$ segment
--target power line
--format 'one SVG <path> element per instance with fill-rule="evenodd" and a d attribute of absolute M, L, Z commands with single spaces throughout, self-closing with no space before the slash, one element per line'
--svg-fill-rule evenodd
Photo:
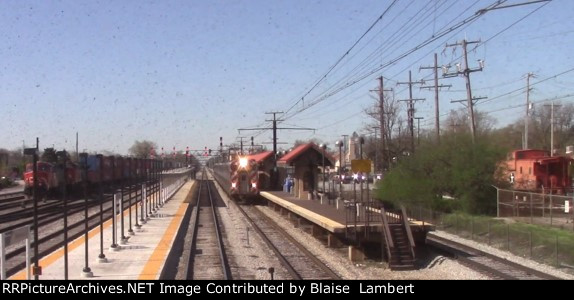
<path fill-rule="evenodd" d="M 345 89 L 356 84 L 389 66 L 401 60 L 407 56 L 419 50 L 433 42 L 439 39 L 463 26 L 475 21 L 482 16 L 483 13 L 478 12 L 473 15 L 461 21 L 447 29 L 433 35 L 409 50 L 403 53 L 397 57 L 391 60 L 386 63 L 382 64 L 356 79 L 348 82 L 336 89 L 310 102 L 306 107 L 299 109 L 296 113 L 303 111 L 321 102 Z M 498 6 L 506 0 L 499 0 L 485 8 L 486 9 Z M 284 119 L 286 119 L 293 116 L 294 114 L 283 115 Z"/>
<path fill-rule="evenodd" d="M 544 79 L 530 84 L 531 88 L 533 86 L 541 83 L 568 73 L 574 71 L 574 68 L 572 68 Z M 518 91 L 521 91 L 525 88 L 521 87 L 519 88 L 511 91 L 494 97 L 484 101 L 477 103 L 477 105 L 487 103 L 499 98 L 503 97 Z"/>
<path fill-rule="evenodd" d="M 328 70 L 298 101 L 288 109 L 285 113 L 288 113 L 292 109 L 299 103 L 321 83 L 331 72 L 354 48 L 373 28 L 387 13 L 395 4 L 399 0 L 394 0 L 385 10 L 373 23 L 359 38 L 336 62 L 333 66 L 331 66 Z"/>

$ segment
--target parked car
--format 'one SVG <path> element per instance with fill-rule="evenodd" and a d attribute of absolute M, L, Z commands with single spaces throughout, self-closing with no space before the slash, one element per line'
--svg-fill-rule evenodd
<path fill-rule="evenodd" d="M 352 176 L 344 174 L 341 175 L 342 179 L 342 183 L 344 184 L 347 184 L 352 182 Z M 341 179 L 340 179 L 338 174 L 335 174 L 331 176 L 331 180 L 335 182 L 337 184 L 341 183 Z"/>

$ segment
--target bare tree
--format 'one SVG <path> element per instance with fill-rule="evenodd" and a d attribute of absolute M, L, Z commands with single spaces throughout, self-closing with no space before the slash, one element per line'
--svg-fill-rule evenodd
<path fill-rule="evenodd" d="M 381 165 L 383 169 L 388 168 L 388 164 L 390 163 L 390 158 L 396 147 L 396 141 L 392 140 L 393 133 L 401 119 L 399 116 L 400 108 L 399 103 L 388 93 L 384 93 L 384 100 L 383 108 L 384 112 L 384 120 L 383 124 L 384 130 L 381 130 L 381 108 L 378 97 L 371 95 L 371 97 L 374 101 L 372 106 L 367 108 L 364 110 L 365 114 L 372 119 L 366 124 L 362 131 L 365 132 L 373 132 L 373 127 L 378 127 L 378 133 L 383 133 L 378 135 L 377 140 L 372 142 L 377 143 L 377 147 L 373 147 L 371 148 L 377 148 L 377 152 L 383 153 L 383 159 L 379 162 L 377 164 Z M 381 149 L 381 138 L 384 138 L 385 142 L 385 149 Z M 371 151 L 366 152 L 374 154 L 374 149 Z M 371 149 L 370 145 L 367 149 Z"/>
<path fill-rule="evenodd" d="M 155 151 L 157 147 L 156 143 L 149 141 L 145 140 L 141 141 L 142 142 L 136 140 L 132 146 L 128 150 L 130 154 L 137 158 L 149 158 L 151 153 L 152 153 L 152 149 Z"/>
<path fill-rule="evenodd" d="M 455 110 L 451 110 L 448 115 L 443 124 L 443 128 L 448 128 L 447 131 L 456 132 L 470 132 L 470 120 L 466 108 L 460 108 Z M 475 124 L 476 134 L 483 135 L 491 132 L 497 120 L 486 113 L 481 111 L 475 110 Z"/>
<path fill-rule="evenodd" d="M 550 105 L 538 105 L 535 108 L 531 116 L 530 122 L 531 126 L 529 132 L 529 148 L 545 149 L 550 150 L 551 122 L 552 109 Z M 554 110 L 554 137 L 555 149 L 565 150 L 565 146 L 574 144 L 574 104 L 569 103 L 567 104 L 555 103 Z"/>

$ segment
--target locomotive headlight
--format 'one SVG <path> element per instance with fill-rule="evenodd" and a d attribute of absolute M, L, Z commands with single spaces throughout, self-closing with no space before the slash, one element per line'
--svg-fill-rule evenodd
<path fill-rule="evenodd" d="M 253 182 L 252 184 L 252 188 L 256 188 L 257 187 L 257 183 Z"/>
<path fill-rule="evenodd" d="M 236 188 L 236 183 L 234 182 L 231 184 L 232 188 Z"/>
<path fill-rule="evenodd" d="M 246 168 L 248 164 L 248 161 L 246 157 L 243 157 L 239 159 L 239 166 L 242 168 Z"/>

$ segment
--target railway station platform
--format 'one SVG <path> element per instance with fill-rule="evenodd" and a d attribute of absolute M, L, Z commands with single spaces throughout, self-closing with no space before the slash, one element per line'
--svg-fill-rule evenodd
<path fill-rule="evenodd" d="M 375 231 L 380 231 L 381 222 L 372 217 L 367 223 L 365 217 L 354 218 L 354 215 L 349 217 L 347 209 L 351 203 L 347 201 L 341 201 L 337 204 L 328 203 L 327 200 L 302 200 L 293 196 L 287 192 L 277 191 L 267 191 L 259 193 L 261 196 L 276 205 L 319 226 L 332 233 L 343 233 L 349 227 L 356 227 L 360 228 L 369 227 Z M 434 230 L 434 226 L 427 222 L 410 219 L 409 222 L 411 227 L 415 232 L 420 230 L 427 231 Z M 380 214 L 380 209 L 364 207 L 364 211 L 369 210 L 373 215 Z M 357 224 L 354 220 L 358 220 Z"/>
<path fill-rule="evenodd" d="M 380 243 L 383 238 L 382 232 L 383 226 L 380 209 L 376 207 L 377 202 L 369 204 L 365 203 L 341 200 L 330 200 L 320 198 L 316 200 L 303 200 L 283 191 L 266 191 L 259 194 L 267 200 L 270 207 L 281 214 L 286 216 L 298 226 L 309 227 L 312 235 L 317 236 L 326 235 L 328 247 L 337 247 L 343 244 L 350 244 L 349 256 L 353 261 L 355 256 L 350 253 L 356 251 L 352 245 L 371 243 Z M 434 229 L 433 224 L 427 223 L 409 218 L 409 225 L 416 243 L 424 243 L 426 233 Z M 397 216 L 387 212 L 387 218 L 396 218 Z"/>
<path fill-rule="evenodd" d="M 138 229 L 134 227 L 134 235 L 127 235 L 127 225 L 124 225 L 128 241 L 124 244 L 118 243 L 120 249 L 113 251 L 110 246 L 112 245 L 112 219 L 104 222 L 104 252 L 107 262 L 99 262 L 100 246 L 100 226 L 91 230 L 88 235 L 88 263 L 92 273 L 92 277 L 86 277 L 83 271 L 85 264 L 85 243 L 84 236 L 68 243 L 68 279 L 123 280 L 153 280 L 158 279 L 162 270 L 188 206 L 186 199 L 190 196 L 195 180 L 189 180 L 182 185 L 165 204 L 149 217 L 143 225 Z M 63 247 L 41 259 L 39 264 L 42 268 L 41 280 L 64 279 L 64 251 Z M 26 279 L 26 272 L 23 270 L 9 278 L 11 279 Z M 129 213 L 127 208 L 124 212 L 124 224 L 128 224 Z M 136 223 L 134 213 L 131 226 Z M 121 235 L 118 223 L 118 240 Z"/>

